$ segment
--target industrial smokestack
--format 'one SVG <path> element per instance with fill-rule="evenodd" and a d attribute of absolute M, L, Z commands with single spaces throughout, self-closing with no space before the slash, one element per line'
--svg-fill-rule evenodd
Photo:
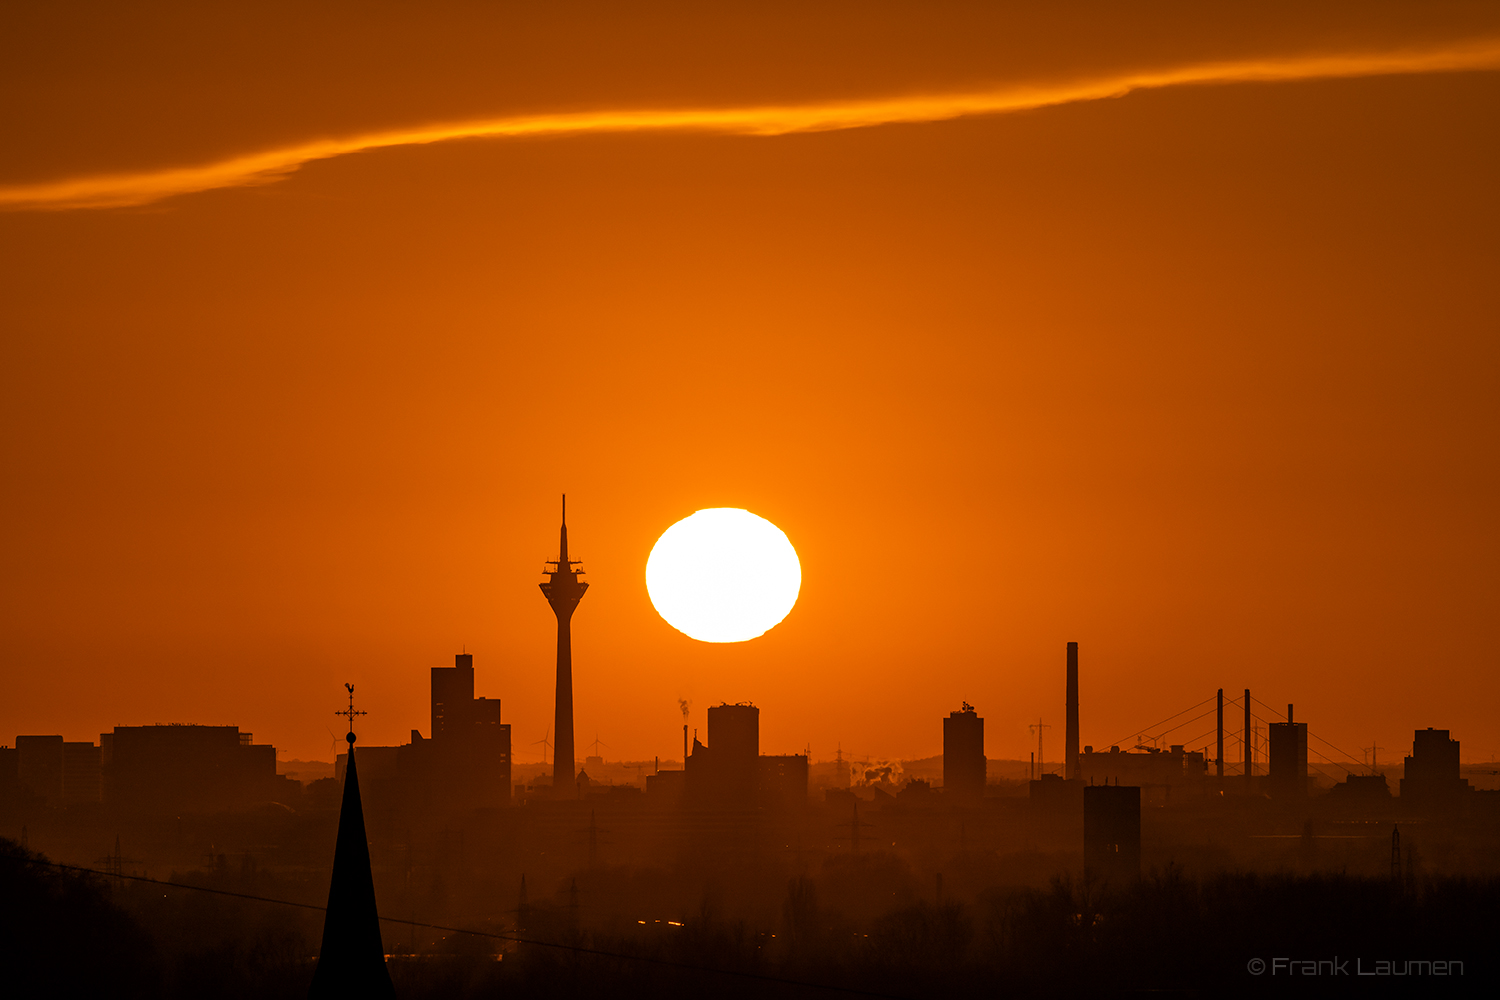
<path fill-rule="evenodd" d="M 1217 700 L 1217 778 L 1221 780 L 1224 776 L 1224 689 L 1218 689 Z"/>
<path fill-rule="evenodd" d="M 1078 678 L 1078 642 L 1067 642 L 1066 712 L 1065 755 L 1065 771 L 1067 780 L 1079 780 L 1081 775 L 1079 752 L 1079 701 Z"/>
<path fill-rule="evenodd" d="M 1251 783 L 1253 764 L 1253 737 L 1251 725 L 1251 708 L 1250 689 L 1244 689 L 1244 722 L 1243 733 L 1244 773 L 1247 790 Z"/>

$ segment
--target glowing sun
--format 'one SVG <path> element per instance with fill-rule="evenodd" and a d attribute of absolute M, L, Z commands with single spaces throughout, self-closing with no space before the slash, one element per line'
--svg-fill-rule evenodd
<path fill-rule="evenodd" d="M 656 542 L 646 565 L 646 587 L 657 612 L 673 627 L 695 639 L 707 642 L 739 642 L 758 637 L 782 621 L 793 608 L 800 590 L 801 569 L 797 554 L 784 532 L 764 518 L 739 508 L 703 509 L 669 527 Z"/>

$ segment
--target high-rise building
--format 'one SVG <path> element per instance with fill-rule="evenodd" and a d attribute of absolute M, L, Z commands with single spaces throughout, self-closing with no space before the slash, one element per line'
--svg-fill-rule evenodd
<path fill-rule="evenodd" d="M 750 703 L 722 704 L 707 709 L 707 745 L 693 737 L 683 772 L 661 772 L 648 780 L 648 791 L 660 802 L 674 801 L 678 798 L 693 808 L 715 810 L 796 810 L 806 805 L 808 793 L 809 760 L 806 754 L 766 755 L 759 754 L 759 708 Z"/>
<path fill-rule="evenodd" d="M 0 746 L 0 803 L 13 801 L 20 791 L 19 772 L 19 752 L 15 747 Z"/>
<path fill-rule="evenodd" d="M 63 742 L 63 801 L 70 804 L 79 803 L 99 803 L 102 797 L 101 758 L 100 747 L 90 742 Z"/>
<path fill-rule="evenodd" d="M 724 703 L 707 709 L 707 747 L 695 740 L 686 767 L 687 794 L 694 805 L 722 808 L 754 808 L 757 803 L 759 764 L 759 708 L 749 703 L 730 704 Z"/>
<path fill-rule="evenodd" d="M 360 752 L 365 794 L 374 812 L 396 807 L 452 813 L 509 804 L 512 767 L 511 727 L 501 722 L 501 700 L 474 696 L 475 672 L 472 653 L 455 654 L 454 667 L 430 667 L 430 698 L 431 738 L 424 738 L 418 730 L 411 730 L 411 742 L 397 747 L 367 747 Z M 342 778 L 348 757 L 342 753 L 336 759 L 336 776 Z"/>
<path fill-rule="evenodd" d="M 432 735 L 428 751 L 437 772 L 438 786 L 452 804 L 461 807 L 492 807 L 509 802 L 511 769 L 511 726 L 501 723 L 501 700 L 474 697 L 474 671 L 472 654 L 455 654 L 455 666 L 431 668 L 431 701 Z"/>
<path fill-rule="evenodd" d="M 431 667 L 430 706 L 430 737 L 435 740 L 460 733 L 466 728 L 474 694 L 474 675 L 472 654 L 455 654 L 455 665 L 451 667 Z"/>
<path fill-rule="evenodd" d="M 59 803 L 63 800 L 64 782 L 64 738 L 60 735 L 21 735 L 16 738 L 19 784 L 26 791 L 49 803 Z"/>
<path fill-rule="evenodd" d="M 1086 882 L 1132 882 L 1139 878 L 1141 862 L 1140 788 L 1135 786 L 1105 785 L 1091 785 L 1083 788 L 1084 818 L 1084 861 Z"/>
<path fill-rule="evenodd" d="M 1301 798 L 1307 795 L 1308 765 L 1307 724 L 1293 722 L 1293 706 L 1288 704 L 1287 723 L 1269 723 L 1269 758 L 1266 785 L 1272 795 L 1279 798 Z"/>
<path fill-rule="evenodd" d="M 1405 758 L 1405 770 L 1399 786 L 1402 805 L 1407 808 L 1426 809 L 1451 808 L 1461 803 L 1471 789 L 1468 781 L 1460 777 L 1460 742 L 1450 738 L 1450 731 L 1430 728 L 1414 732 L 1413 753 Z"/>
<path fill-rule="evenodd" d="M 943 770 L 944 796 L 951 801 L 976 802 L 982 798 L 986 781 L 983 720 L 968 703 L 964 702 L 960 710 L 953 712 L 943 720 Z"/>
<path fill-rule="evenodd" d="M 589 584 L 578 579 L 583 573 L 580 562 L 569 558 L 568 539 L 566 523 L 566 499 L 564 495 L 559 558 L 546 564 L 552 568 L 543 571 L 549 578 L 539 586 L 557 618 L 556 690 L 553 746 L 554 750 L 553 794 L 566 797 L 572 789 L 576 773 L 575 760 L 570 620 Z"/>

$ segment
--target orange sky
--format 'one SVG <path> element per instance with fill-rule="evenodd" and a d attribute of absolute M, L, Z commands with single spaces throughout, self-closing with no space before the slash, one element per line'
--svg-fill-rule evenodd
<path fill-rule="evenodd" d="M 553 619 L 535 584 L 556 543 L 557 494 L 568 491 L 573 544 L 592 585 L 574 623 L 578 751 L 598 733 L 614 759 L 680 755 L 678 701 L 755 700 L 766 750 L 918 757 L 941 750 L 940 716 L 967 699 L 986 717 L 989 756 L 1025 756 L 1038 714 L 1061 749 L 1063 643 L 1082 643 L 1084 743 L 1107 745 L 1224 687 L 1285 704 L 1334 745 L 1395 761 L 1418 726 L 1451 727 L 1468 760 L 1500 755 L 1496 673 L 1500 169 L 1500 72 L 1476 68 L 1500 50 L 1500 12 L 1491 4 L 1272 4 L 1228 13 L 1196 5 L 856 5 L 551 7 L 539 14 L 475 7 L 154 5 L 108 16 L 55 4 L 9 5 L 0 17 L 0 203 L 0 457 L 4 457 L 0 743 L 29 731 L 89 739 L 114 725 L 175 720 L 237 724 L 295 756 L 329 758 L 343 681 L 357 683 L 374 744 L 427 728 L 426 669 L 468 646 L 483 694 L 503 698 L 521 761 L 551 723 Z M 782 526 L 802 555 L 804 594 L 789 619 L 762 639 L 729 647 L 694 643 L 656 618 L 643 587 L 645 555 L 669 523 L 705 506 L 744 506 Z M 815 118 L 852 106 L 929 108 L 894 123 L 773 136 L 662 128 L 402 144 L 282 165 L 280 178 L 196 172 L 189 193 L 154 200 L 152 177 L 318 144 L 512 118 L 784 109 Z M 62 182 L 124 176 L 132 207 L 72 208 L 34 196 Z M 957 117 L 929 110 L 971 95 L 1054 95 L 1053 107 Z M 1299 80 L 1168 85 L 1095 100 L 1101 81 L 1243 79 L 1269 66 Z"/>

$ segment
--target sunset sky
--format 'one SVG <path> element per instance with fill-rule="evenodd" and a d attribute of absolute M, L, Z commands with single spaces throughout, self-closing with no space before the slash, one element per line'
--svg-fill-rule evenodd
<path fill-rule="evenodd" d="M 1083 742 L 1105 747 L 1223 688 L 1285 707 L 1336 747 L 1398 761 L 1417 727 L 1451 728 L 1468 761 L 1500 756 L 1500 526 L 1500 5 L 1488 3 L 1034 4 L 142 4 L 124 7 L 14 2 L 0 11 L 0 459 L 3 463 L 0 744 L 26 732 L 93 740 L 115 725 L 178 721 L 238 725 L 289 756 L 331 760 L 345 680 L 368 711 L 360 743 L 397 743 L 428 727 L 427 668 L 474 652 L 479 694 L 500 698 L 522 763 L 551 725 L 555 621 L 536 584 L 556 552 L 559 494 L 568 493 L 571 547 L 592 584 L 573 622 L 578 758 L 597 734 L 611 760 L 681 757 L 681 697 L 696 728 L 721 699 L 760 705 L 763 751 L 913 757 L 941 752 L 941 716 L 969 700 L 985 718 L 989 757 L 1025 757 L 1042 715 L 1052 760 L 1062 748 L 1064 643 L 1081 643 Z M 662 530 L 702 507 L 745 507 L 783 528 L 802 560 L 802 598 L 778 628 L 747 644 L 699 644 L 659 619 L 644 588 L 646 555 Z"/>

